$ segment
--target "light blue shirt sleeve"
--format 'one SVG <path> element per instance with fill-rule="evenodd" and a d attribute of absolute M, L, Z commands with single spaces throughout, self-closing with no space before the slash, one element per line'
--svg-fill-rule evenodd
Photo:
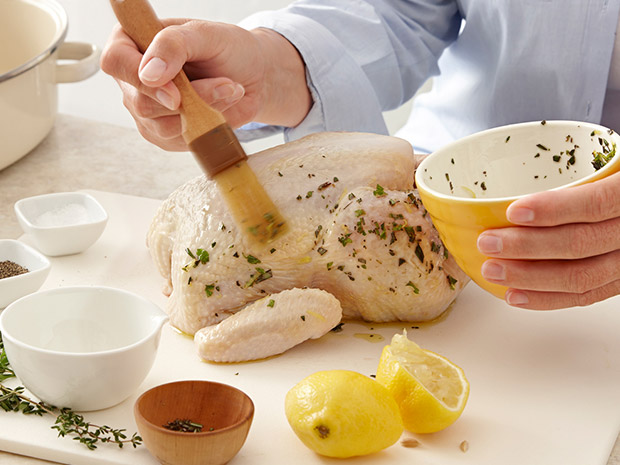
<path fill-rule="evenodd" d="M 461 7 L 465 22 L 457 40 L 448 48 L 439 60 L 440 75 L 434 79 L 432 91 L 416 98 L 409 120 L 396 135 L 409 140 L 416 151 L 429 153 L 449 142 L 488 128 L 525 121 L 556 120 L 571 120 L 599 123 L 601 118 L 620 6 L 620 0 L 474 0 L 462 0 Z"/>
<path fill-rule="evenodd" d="M 430 75 L 438 72 L 437 61 L 443 50 L 456 37 L 461 20 L 453 0 L 414 1 L 387 1 L 333 0 L 329 1 L 299 1 L 282 10 L 259 13 L 248 18 L 239 25 L 245 28 L 267 27 L 283 35 L 298 49 L 306 64 L 307 80 L 314 102 L 310 112 L 301 124 L 294 128 L 276 128 L 253 124 L 245 127 L 238 133 L 241 139 L 269 134 L 275 130 L 284 130 L 285 140 L 292 140 L 312 132 L 323 131 L 354 131 L 388 133 L 381 111 L 397 107 L 409 99 Z"/>
<path fill-rule="evenodd" d="M 268 27 L 283 35 L 298 49 L 306 63 L 308 83 L 315 103 L 304 121 L 295 128 L 277 128 L 253 124 L 251 131 L 239 130 L 251 138 L 269 131 L 284 130 L 286 141 L 317 131 L 361 131 L 387 133 L 381 112 L 396 107 L 408 100 L 428 78 L 435 75 L 432 91 L 416 98 L 410 118 L 397 135 L 410 141 L 416 151 L 428 153 L 453 140 L 490 127 L 525 121 L 564 119 L 600 122 L 620 7 L 619 0 L 305 0 L 293 3 L 286 9 L 253 15 L 241 24 L 245 28 Z"/>

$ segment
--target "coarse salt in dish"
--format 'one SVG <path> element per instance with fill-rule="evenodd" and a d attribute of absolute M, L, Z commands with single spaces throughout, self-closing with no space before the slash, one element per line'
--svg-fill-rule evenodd
<path fill-rule="evenodd" d="M 41 227 L 58 227 L 90 222 L 87 208 L 83 205 L 78 203 L 72 203 L 56 208 L 51 211 L 46 211 L 34 219 L 34 225 Z"/>
<path fill-rule="evenodd" d="M 88 194 L 79 192 L 68 192 L 40 195 L 19 200 L 14 207 L 19 223 L 23 230 L 32 240 L 36 248 L 46 255 L 51 256 L 59 256 L 79 253 L 90 247 L 99 238 L 106 226 L 108 215 L 104 209 L 94 197 Z"/>

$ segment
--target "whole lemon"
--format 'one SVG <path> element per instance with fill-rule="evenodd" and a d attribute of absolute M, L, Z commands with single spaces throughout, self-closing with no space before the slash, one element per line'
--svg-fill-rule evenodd
<path fill-rule="evenodd" d="M 381 450 L 395 443 L 403 433 L 403 425 L 397 404 L 388 390 L 376 381 L 357 372 L 345 370 L 331 370 L 317 372 L 305 378 L 288 392 L 285 399 L 285 412 L 290 425 L 296 434 L 307 447 L 322 455 L 341 458 L 370 454 Z"/>

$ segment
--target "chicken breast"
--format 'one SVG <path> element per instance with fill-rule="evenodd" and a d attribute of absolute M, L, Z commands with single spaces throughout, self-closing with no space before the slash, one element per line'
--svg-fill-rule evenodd
<path fill-rule="evenodd" d="M 162 204 L 151 224 L 147 240 L 152 259 L 166 281 L 166 291 L 169 295 L 167 309 L 172 325 L 189 334 L 194 334 L 198 352 L 207 361 L 241 361 L 271 356 L 328 331 L 342 318 L 359 319 L 374 322 L 431 320 L 441 314 L 469 280 L 446 251 L 413 186 L 414 160 L 410 144 L 398 138 L 362 133 L 320 133 L 252 155 L 249 164 L 287 221 L 289 231 L 263 249 L 252 249 L 236 226 L 214 182 L 201 176 L 180 187 Z M 300 318 L 308 310 L 324 318 Z M 292 296 L 282 293 L 294 289 Z"/>

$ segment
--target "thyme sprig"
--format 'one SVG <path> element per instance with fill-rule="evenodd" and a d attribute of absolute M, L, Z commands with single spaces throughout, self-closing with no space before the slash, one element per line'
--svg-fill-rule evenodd
<path fill-rule="evenodd" d="M 142 438 L 135 432 L 129 439 L 125 433 L 126 429 L 115 429 L 105 425 L 101 426 L 94 424 L 85 421 L 83 416 L 74 412 L 68 408 L 59 409 L 43 402 L 37 401 L 25 395 L 25 388 L 21 386 L 13 388 L 1 384 L 6 379 L 15 378 L 15 374 L 10 365 L 4 349 L 4 345 L 0 334 L 0 408 L 7 412 L 19 412 L 41 416 L 48 414 L 56 415 L 56 422 L 51 428 L 57 430 L 59 437 L 72 436 L 72 439 L 84 444 L 88 449 L 93 450 L 97 448 L 97 443 L 114 443 L 120 448 L 129 443 L 135 448 L 142 443 Z"/>
<path fill-rule="evenodd" d="M 1 382 L 7 379 L 15 377 L 15 372 L 11 369 L 5 352 L 1 334 L 0 335 L 0 382 Z"/>
<path fill-rule="evenodd" d="M 21 412 L 25 414 L 32 414 L 41 416 L 46 413 L 53 413 L 53 407 L 41 402 L 37 402 L 24 395 L 25 388 L 21 386 L 12 389 L 0 384 L 0 407 L 5 411 Z"/>
<path fill-rule="evenodd" d="M 142 438 L 135 432 L 129 439 L 125 433 L 126 429 L 115 429 L 105 425 L 101 426 L 90 423 L 85 421 L 83 416 L 74 412 L 70 409 L 63 407 L 57 417 L 55 424 L 50 428 L 58 430 L 58 437 L 64 437 L 68 435 L 72 435 L 73 439 L 85 445 L 88 449 L 93 450 L 97 448 L 96 443 L 111 443 L 116 444 L 120 449 L 125 444 L 129 443 L 135 448 L 142 443 Z"/>

